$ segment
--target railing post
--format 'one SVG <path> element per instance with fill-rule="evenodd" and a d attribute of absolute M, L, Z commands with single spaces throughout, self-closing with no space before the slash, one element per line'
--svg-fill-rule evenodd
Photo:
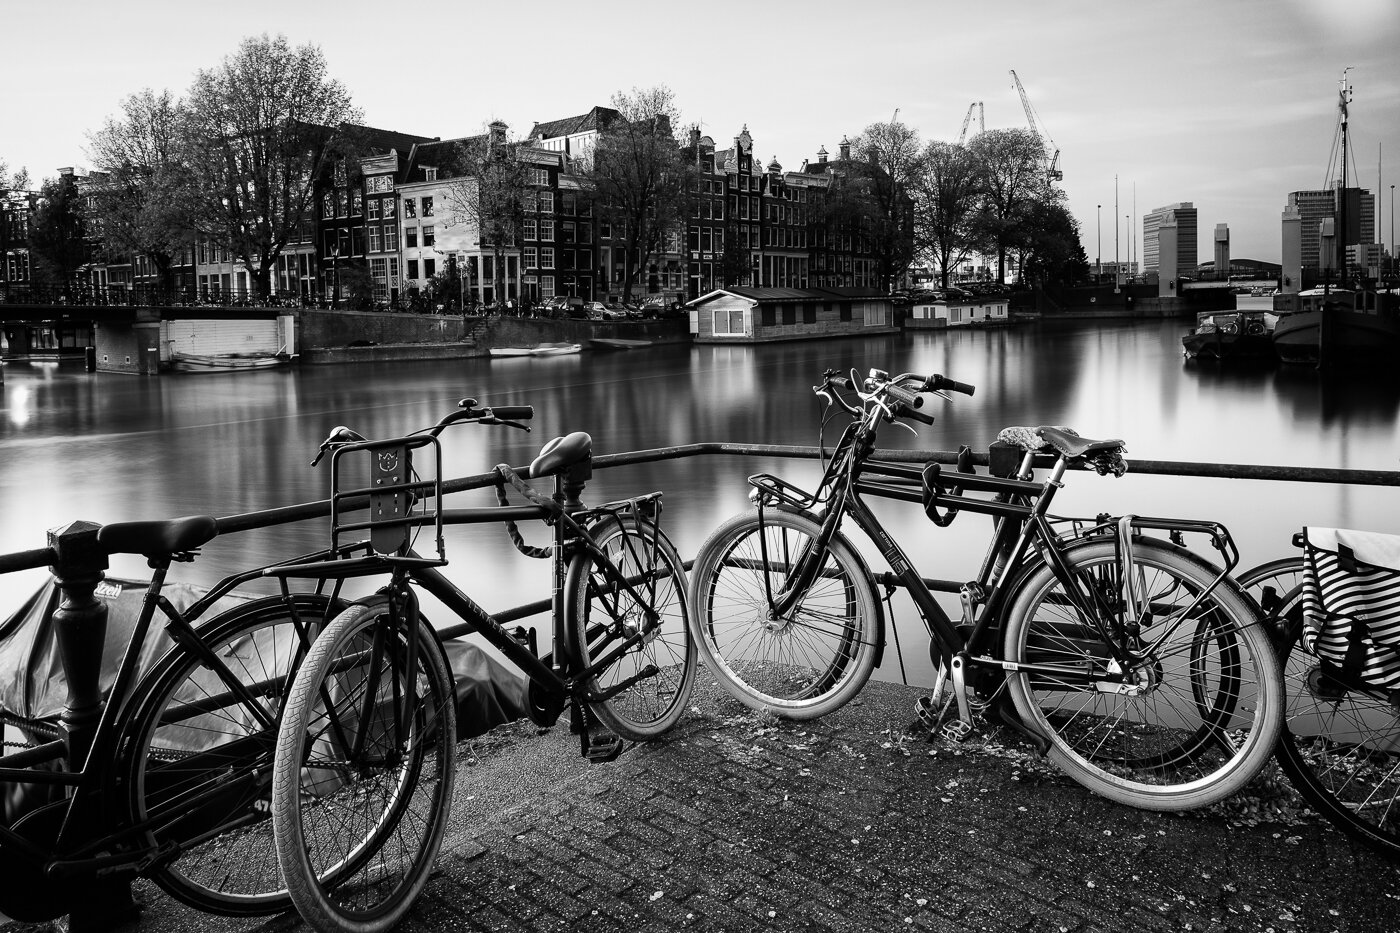
<path fill-rule="evenodd" d="M 48 532 L 48 544 L 54 556 L 50 568 L 63 597 L 52 617 L 56 644 L 67 684 L 67 699 L 59 724 L 66 745 L 68 769 L 78 771 L 84 767 L 102 712 L 100 677 L 108 614 L 106 603 L 94 595 L 108 565 L 107 556 L 96 541 L 100 525 L 80 520 Z M 68 927 L 70 933 L 99 933 L 134 919 L 137 912 L 128 880 L 105 876 L 74 892 Z M 86 839 L 103 831 L 103 815 L 116 804 L 99 800 L 79 801 L 62 833 Z"/>

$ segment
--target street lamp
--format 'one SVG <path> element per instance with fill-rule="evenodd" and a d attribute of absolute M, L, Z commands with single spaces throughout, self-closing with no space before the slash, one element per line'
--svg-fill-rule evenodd
<path fill-rule="evenodd" d="M 1391 197 L 1391 219 L 1390 242 L 1391 261 L 1392 273 L 1396 271 L 1396 265 L 1397 251 L 1395 237 L 1395 210 L 1394 206 L 1396 184 L 1390 185 Z"/>
<path fill-rule="evenodd" d="M 1096 284 L 1101 283 L 1101 214 L 1102 204 L 1097 204 L 1097 217 L 1096 230 L 1097 234 L 1096 253 Z"/>

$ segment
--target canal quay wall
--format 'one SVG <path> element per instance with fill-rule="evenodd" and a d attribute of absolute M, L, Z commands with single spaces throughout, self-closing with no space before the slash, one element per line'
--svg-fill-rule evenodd
<path fill-rule="evenodd" d="M 565 342 L 586 344 L 592 338 L 617 338 L 665 343 L 689 343 L 688 320 L 652 321 L 586 321 L 543 319 L 502 316 L 426 315 L 372 312 L 299 310 L 298 315 L 298 342 L 300 363 L 327 363 L 448 359 L 489 355 L 492 347 L 531 346 L 546 342 Z"/>

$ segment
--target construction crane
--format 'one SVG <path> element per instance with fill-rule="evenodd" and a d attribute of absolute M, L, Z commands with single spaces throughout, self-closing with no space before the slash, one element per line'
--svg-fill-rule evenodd
<path fill-rule="evenodd" d="M 973 101 L 970 105 L 961 127 L 961 131 L 958 140 L 958 146 L 964 146 L 969 125 L 975 110 L 978 113 L 979 125 L 979 133 L 985 132 L 985 119 L 983 105 L 983 101 Z"/>
<path fill-rule="evenodd" d="M 1021 100 L 1031 131 L 1040 143 L 1049 160 L 1047 175 L 1047 181 L 1061 181 L 1064 173 L 1058 168 L 1059 150 L 1038 119 L 1034 109 L 1014 69 L 1010 73 Z"/>

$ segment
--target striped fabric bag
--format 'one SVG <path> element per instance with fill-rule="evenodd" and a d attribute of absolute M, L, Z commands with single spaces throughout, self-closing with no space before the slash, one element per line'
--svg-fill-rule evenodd
<path fill-rule="evenodd" d="M 1309 527 L 1304 529 L 1305 568 L 1303 590 L 1304 648 L 1339 669 L 1344 680 L 1389 689 L 1400 688 L 1400 536 L 1343 529 Z"/>

